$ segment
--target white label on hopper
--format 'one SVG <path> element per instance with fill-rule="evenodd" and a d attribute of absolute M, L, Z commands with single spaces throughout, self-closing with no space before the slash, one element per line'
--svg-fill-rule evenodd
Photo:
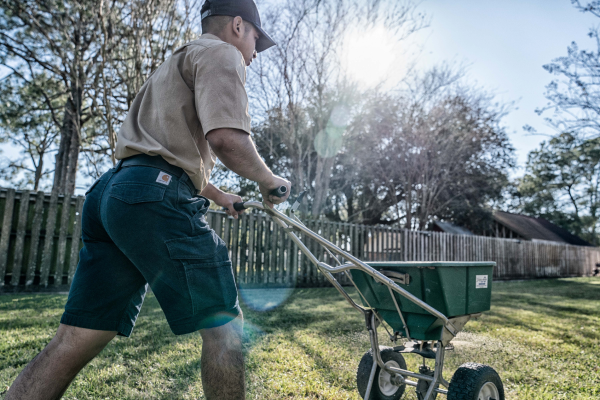
<path fill-rule="evenodd" d="M 476 275 L 476 289 L 487 288 L 488 288 L 488 275 Z"/>

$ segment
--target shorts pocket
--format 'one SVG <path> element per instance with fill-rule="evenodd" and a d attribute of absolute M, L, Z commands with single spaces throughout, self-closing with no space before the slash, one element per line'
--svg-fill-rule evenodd
<path fill-rule="evenodd" d="M 196 236 L 173 239 L 165 241 L 171 259 L 180 261 L 183 265 L 194 314 L 204 309 L 215 308 L 229 309 L 233 307 L 237 298 L 237 292 L 232 267 L 225 244 L 214 231 L 210 231 Z"/>
<path fill-rule="evenodd" d="M 224 261 L 217 263 L 185 264 L 185 271 L 192 303 L 194 314 L 206 309 L 222 308 L 224 310 L 228 310 L 235 306 L 235 302 L 237 298 L 237 293 L 231 263 L 230 261 Z"/>
<path fill-rule="evenodd" d="M 212 260 L 214 257 L 219 247 L 224 246 L 225 245 L 212 229 L 208 232 L 195 236 L 173 239 L 165 241 L 171 259 L 182 260 Z"/>
<path fill-rule="evenodd" d="M 111 186 L 109 194 L 112 197 L 129 204 L 136 204 L 140 203 L 161 201 L 164 197 L 166 186 L 162 185 L 160 186 L 156 185 L 132 182 L 119 182 L 121 183 L 116 183 Z"/>

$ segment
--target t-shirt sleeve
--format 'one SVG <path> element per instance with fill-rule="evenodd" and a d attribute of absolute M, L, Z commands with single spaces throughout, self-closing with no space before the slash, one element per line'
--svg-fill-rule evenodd
<path fill-rule="evenodd" d="M 243 57 L 239 51 L 230 45 L 218 45 L 207 49 L 197 54 L 194 63 L 194 91 L 196 111 L 205 135 L 212 130 L 220 128 L 230 128 L 239 129 L 251 134 L 250 124 L 251 120 L 248 110 L 248 99 L 245 87 L 245 66 Z"/>

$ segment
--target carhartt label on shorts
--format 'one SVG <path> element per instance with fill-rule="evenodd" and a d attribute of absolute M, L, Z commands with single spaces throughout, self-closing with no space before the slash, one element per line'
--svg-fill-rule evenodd
<path fill-rule="evenodd" d="M 161 171 L 158 176 L 156 180 L 156 182 L 163 183 L 161 184 L 169 185 L 169 184 L 171 180 L 171 175 Z"/>
<path fill-rule="evenodd" d="M 488 275 L 476 275 L 476 289 L 484 288 L 488 288 Z"/>

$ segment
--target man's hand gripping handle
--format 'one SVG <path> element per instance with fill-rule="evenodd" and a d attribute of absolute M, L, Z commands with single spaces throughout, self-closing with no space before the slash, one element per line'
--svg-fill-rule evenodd
<path fill-rule="evenodd" d="M 270 191 L 270 195 L 272 195 L 280 198 L 284 197 L 287 193 L 288 190 L 287 187 L 282 185 L 278 188 L 274 189 Z M 238 202 L 233 204 L 235 210 L 237 211 L 241 211 L 246 209 L 243 202 Z"/>

